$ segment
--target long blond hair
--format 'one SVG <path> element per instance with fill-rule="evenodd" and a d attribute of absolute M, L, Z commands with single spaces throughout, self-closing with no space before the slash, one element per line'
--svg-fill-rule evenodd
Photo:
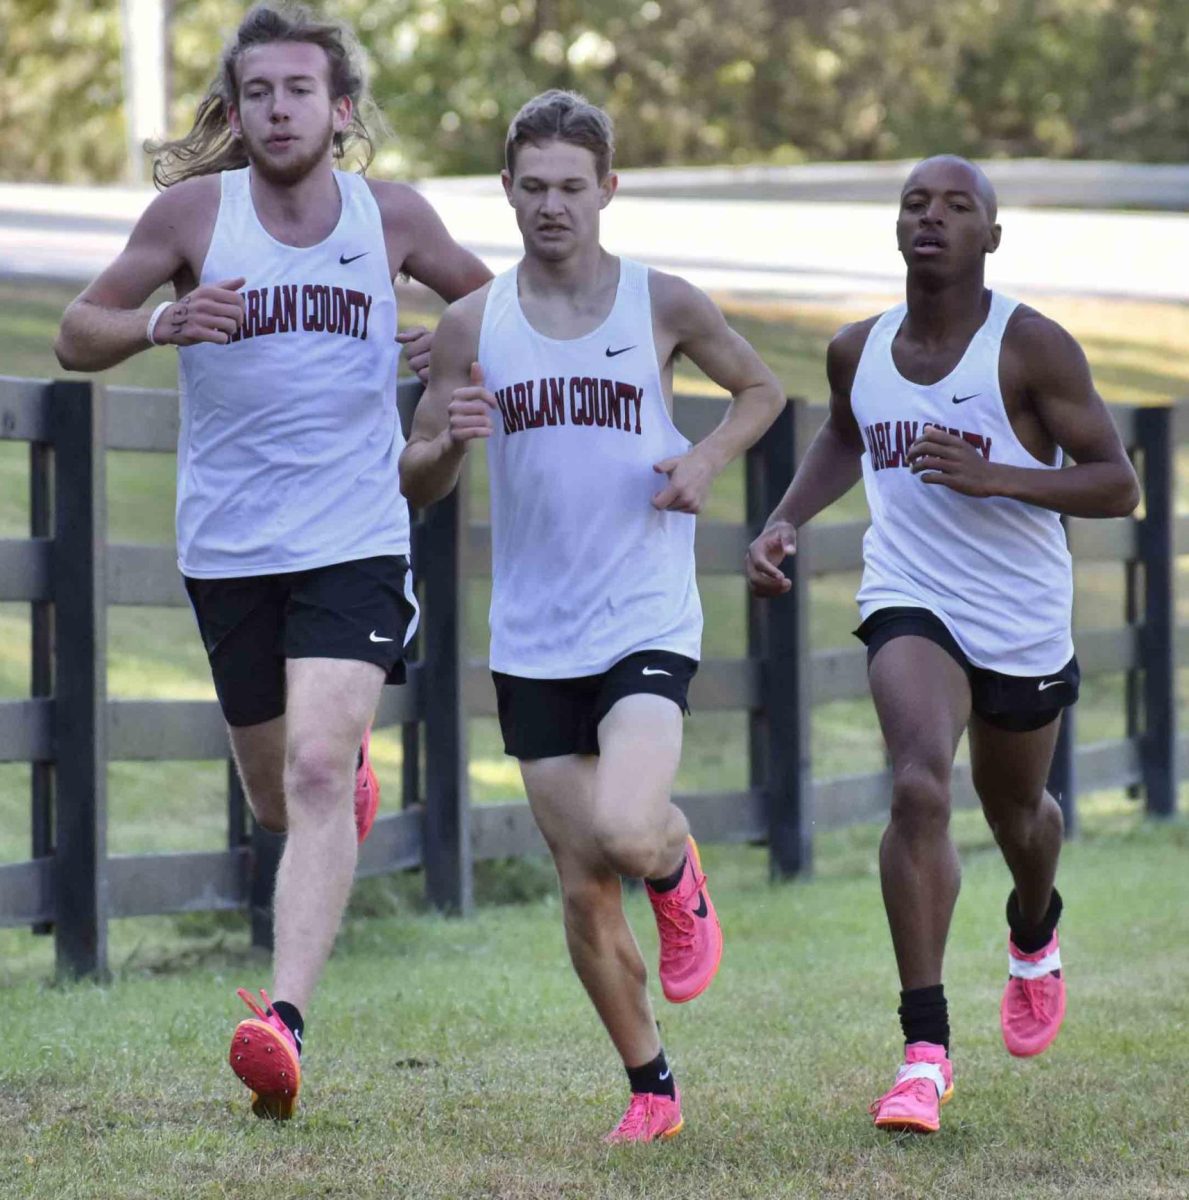
<path fill-rule="evenodd" d="M 330 66 L 329 89 L 332 99 L 348 96 L 353 104 L 353 118 L 346 130 L 333 136 L 333 156 L 341 160 L 352 143 L 361 143 L 361 170 L 366 170 L 374 154 L 374 143 L 360 112 L 368 104 L 362 54 L 353 34 L 338 24 L 317 21 L 307 8 L 290 5 L 281 7 L 263 3 L 251 8 L 222 54 L 220 70 L 200 104 L 191 130 L 182 138 L 148 145 L 146 149 L 154 156 L 153 181 L 160 190 L 185 179 L 246 166 L 248 161 L 241 139 L 232 136 L 227 117 L 228 106 L 238 100 L 238 62 L 248 48 L 271 43 L 310 43 L 323 48 Z"/>

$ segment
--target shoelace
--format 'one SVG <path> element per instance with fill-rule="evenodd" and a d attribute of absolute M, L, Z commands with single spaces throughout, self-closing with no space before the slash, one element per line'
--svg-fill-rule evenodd
<path fill-rule="evenodd" d="M 651 1093 L 633 1093 L 627 1109 L 613 1135 L 634 1138 L 647 1131 L 654 1099 Z"/>
<path fill-rule="evenodd" d="M 917 1077 L 898 1081 L 889 1091 L 872 1103 L 869 1107 L 869 1114 L 876 1115 L 883 1104 L 891 1098 L 911 1093 L 922 1102 L 926 1104 L 937 1098 L 937 1090 L 933 1083 L 928 1079 Z"/>
<path fill-rule="evenodd" d="M 1048 1007 L 1049 995 L 1049 990 L 1046 985 L 1047 976 L 1032 980 L 1022 980 L 1022 986 L 1020 990 L 1025 998 L 1030 1015 L 1036 1020 L 1043 1023 L 1049 1019 Z"/>
<path fill-rule="evenodd" d="M 264 1002 L 265 1007 L 261 1008 L 252 993 L 243 988 L 238 988 L 236 995 L 243 1000 L 256 1016 L 265 1021 L 269 1021 L 271 1006 L 271 1001 L 265 989 L 260 989 L 260 995 Z"/>
<path fill-rule="evenodd" d="M 688 897 L 680 894 L 678 888 L 671 892 L 662 894 L 657 905 L 657 913 L 667 926 L 666 935 L 662 940 L 662 958 L 667 962 L 678 952 L 692 949 L 696 941 L 696 919 L 690 910 Z M 693 895 L 700 894 L 706 882 L 706 876 L 694 872 Z"/>

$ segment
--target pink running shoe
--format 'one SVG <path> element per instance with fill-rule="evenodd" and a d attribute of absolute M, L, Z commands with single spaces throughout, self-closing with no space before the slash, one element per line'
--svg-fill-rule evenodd
<path fill-rule="evenodd" d="M 1012 1056 L 1025 1057 L 1038 1055 L 1049 1046 L 1059 1032 L 1066 1011 L 1066 986 L 1062 977 L 1058 937 L 1055 931 L 1047 945 L 1035 953 L 1022 953 L 1009 937 L 1009 978 L 1001 1003 L 1001 1028 L 1005 1046 Z"/>
<path fill-rule="evenodd" d="M 646 883 L 646 890 L 654 911 L 660 938 L 660 956 L 659 975 L 665 997 L 673 1003 L 683 1003 L 694 999 L 708 987 L 718 970 L 722 954 L 723 940 L 715 909 L 709 897 L 696 843 L 690 835 L 683 874 L 677 887 L 665 892 L 656 892 Z"/>
<path fill-rule="evenodd" d="M 266 1007 L 261 1007 L 247 990 L 241 988 L 236 991 L 255 1015 L 242 1021 L 235 1030 L 229 1052 L 229 1063 L 236 1075 L 251 1091 L 251 1108 L 256 1117 L 278 1120 L 290 1119 L 295 1111 L 301 1083 L 301 1074 L 298 1044 L 292 1031 L 272 1010 L 268 995 L 262 988 L 260 995 Z"/>
<path fill-rule="evenodd" d="M 364 734 L 361 746 L 361 758 L 355 777 L 354 810 L 358 841 L 361 845 L 369 834 L 373 825 L 380 802 L 380 787 L 378 779 L 371 765 L 369 756 L 370 740 L 370 725 Z"/>
<path fill-rule="evenodd" d="M 678 1090 L 675 1098 L 647 1093 L 632 1093 L 627 1110 L 616 1128 L 603 1137 L 603 1141 L 609 1144 L 642 1143 L 671 1138 L 680 1132 L 684 1124 L 680 1108 L 680 1094 Z"/>
<path fill-rule="evenodd" d="M 926 1042 L 916 1042 L 906 1045 L 904 1063 L 899 1067 L 894 1087 L 869 1107 L 876 1127 L 894 1132 L 903 1131 L 922 1133 L 936 1132 L 940 1126 L 940 1106 L 950 1100 L 953 1094 L 953 1069 L 943 1046 Z"/>

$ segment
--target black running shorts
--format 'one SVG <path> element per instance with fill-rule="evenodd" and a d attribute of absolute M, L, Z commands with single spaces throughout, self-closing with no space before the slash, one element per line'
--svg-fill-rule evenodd
<path fill-rule="evenodd" d="M 688 687 L 699 665 L 695 660 L 667 651 L 648 650 L 629 655 L 601 674 L 575 678 L 536 679 L 493 672 L 501 731 L 506 753 L 518 759 L 529 760 L 574 754 L 598 755 L 598 725 L 618 700 L 633 694 L 656 694 L 670 699 L 688 715 Z"/>
<path fill-rule="evenodd" d="M 388 684 L 405 682 L 404 648 L 417 614 L 407 557 L 381 556 L 289 573 L 223 579 L 184 578 L 208 656 L 220 705 L 229 726 L 248 726 L 275 718 L 285 713 L 285 659 L 314 657 L 337 658 L 374 663 L 386 672 Z"/>
<path fill-rule="evenodd" d="M 900 636 L 918 636 L 932 641 L 946 651 L 965 672 L 970 683 L 973 711 L 990 724 L 1007 731 L 1026 732 L 1041 728 L 1056 719 L 1062 709 L 1073 705 L 1078 697 L 1081 674 L 1075 654 L 1060 671 L 1045 676 L 1031 677 L 1009 675 L 978 667 L 969 661 L 944 623 L 928 609 L 916 607 L 889 607 L 875 611 L 854 633 L 866 645 L 869 666 L 877 651 L 889 641 Z"/>

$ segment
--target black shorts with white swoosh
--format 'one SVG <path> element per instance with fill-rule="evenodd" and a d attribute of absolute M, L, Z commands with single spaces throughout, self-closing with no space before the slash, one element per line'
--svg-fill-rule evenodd
<path fill-rule="evenodd" d="M 285 713 L 285 660 L 293 658 L 326 657 L 374 663 L 386 673 L 386 683 L 400 684 L 405 682 L 405 653 L 419 616 L 407 557 L 387 555 L 327 565 L 302 571 L 258 576 L 211 579 L 184 577 L 209 659 L 219 702 L 229 726 L 248 726 L 272 719 Z"/>
<path fill-rule="evenodd" d="M 668 651 L 646 650 L 628 655 L 602 674 L 560 679 L 536 679 L 493 672 L 501 731 L 507 755 L 527 761 L 570 754 L 599 755 L 598 725 L 617 701 L 634 694 L 650 694 L 666 697 L 688 715 L 688 687 L 699 666 L 696 660 Z"/>
<path fill-rule="evenodd" d="M 948 653 L 966 673 L 970 683 L 972 710 L 990 724 L 1010 732 L 1029 732 L 1051 723 L 1065 707 L 1072 706 L 1079 698 L 1080 668 L 1075 654 L 1060 670 L 1044 676 L 1017 676 L 978 667 L 971 663 L 943 622 L 927 608 L 894 606 L 874 611 L 854 633 L 867 647 L 868 664 L 886 643 L 900 636 L 917 636 L 932 641 Z"/>

